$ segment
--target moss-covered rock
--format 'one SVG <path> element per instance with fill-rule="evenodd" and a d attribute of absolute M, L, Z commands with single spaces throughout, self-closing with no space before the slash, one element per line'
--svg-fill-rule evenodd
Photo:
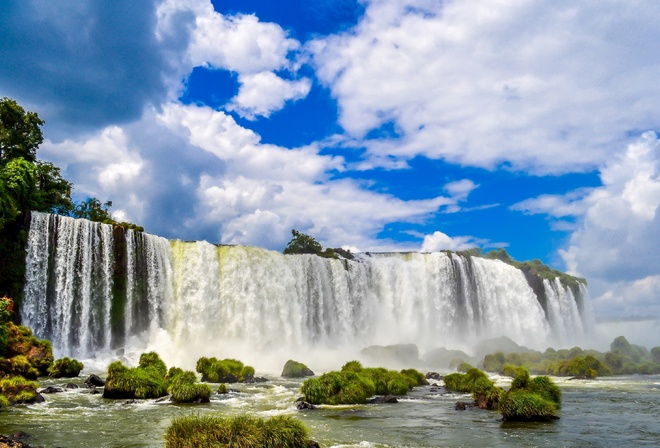
<path fill-rule="evenodd" d="M 311 376 L 315 375 L 313 371 L 304 364 L 293 360 L 288 360 L 285 364 L 281 375 L 282 377 L 293 378 L 299 378 Z"/>
<path fill-rule="evenodd" d="M 221 416 L 200 415 L 174 418 L 165 435 L 165 447 L 170 448 L 201 448 L 224 447 L 259 448 L 307 448 L 310 444 L 308 432 L 304 425 L 294 418 L 287 416 L 279 416 L 265 419 L 249 416 L 223 417 Z"/>
<path fill-rule="evenodd" d="M 66 357 L 65 358 L 61 358 L 55 361 L 48 371 L 49 375 L 55 378 L 59 378 L 63 377 L 68 378 L 78 377 L 84 366 L 80 361 Z"/>
<path fill-rule="evenodd" d="M 210 358 L 202 357 L 197 362 L 196 367 L 196 371 L 202 374 L 202 382 L 225 383 L 248 382 L 253 380 L 255 371 L 253 367 L 249 366 L 245 366 L 242 362 L 234 359 L 227 359 L 219 360 L 214 357 Z"/>
<path fill-rule="evenodd" d="M 3 403 L 16 404 L 29 404 L 38 401 L 43 401 L 43 398 L 37 393 L 38 383 L 35 381 L 28 380 L 20 376 L 0 378 L 0 396 L 4 396 Z"/>

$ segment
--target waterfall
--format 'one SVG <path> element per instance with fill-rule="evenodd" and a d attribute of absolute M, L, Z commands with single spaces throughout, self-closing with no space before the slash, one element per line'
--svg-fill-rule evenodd
<path fill-rule="evenodd" d="M 51 339 L 57 355 L 87 357 L 109 352 L 120 347 L 159 347 L 178 359 L 248 353 L 258 358 L 280 351 L 290 354 L 365 347 L 373 344 L 415 343 L 421 348 L 446 347 L 504 335 L 524 345 L 543 348 L 554 343 L 574 343 L 589 330 L 590 312 L 585 288 L 566 288 L 558 281 L 542 280 L 543 299 L 532 289 L 523 271 L 502 262 L 452 253 L 358 254 L 353 260 L 327 259 L 311 255 L 289 255 L 254 247 L 213 245 L 206 242 L 169 241 L 161 237 L 87 221 L 33 212 L 28 240 L 25 290 L 20 316 L 38 337 Z"/>

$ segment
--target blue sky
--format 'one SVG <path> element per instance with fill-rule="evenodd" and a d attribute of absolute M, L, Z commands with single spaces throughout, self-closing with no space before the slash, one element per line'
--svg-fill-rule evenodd
<path fill-rule="evenodd" d="M 115 217 L 142 224 L 150 232 L 168 237 L 283 249 L 293 228 L 313 235 L 326 246 L 343 246 L 362 251 L 430 250 L 505 247 L 517 260 L 538 259 L 587 278 L 597 316 L 660 316 L 659 143 L 660 99 L 660 4 L 654 1 L 585 1 L 581 2 L 385 0 L 268 1 L 264 0 L 180 0 L 93 2 L 4 1 L 0 25 L 0 95 L 12 97 L 47 121 L 40 157 L 55 162 L 75 185 L 75 196 L 112 200 Z"/>

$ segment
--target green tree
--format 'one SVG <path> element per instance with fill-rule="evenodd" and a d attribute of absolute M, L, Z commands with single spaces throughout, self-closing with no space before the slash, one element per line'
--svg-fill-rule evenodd
<path fill-rule="evenodd" d="M 97 198 L 92 197 L 77 204 L 71 215 L 73 218 L 82 218 L 97 222 L 115 223 L 109 211 L 109 210 L 112 205 L 112 201 L 108 201 L 102 204 Z"/>
<path fill-rule="evenodd" d="M 284 250 L 283 254 L 311 254 L 320 255 L 323 251 L 322 245 L 315 240 L 312 236 L 299 232 L 292 228 L 292 238 Z"/>
<path fill-rule="evenodd" d="M 36 151 L 38 147 L 43 141 L 43 136 L 41 127 L 44 123 L 35 112 L 27 112 L 12 99 L 5 97 L 0 100 L 0 165 L 4 165 L 10 160 L 18 158 L 22 158 L 30 162 L 36 162 Z"/>

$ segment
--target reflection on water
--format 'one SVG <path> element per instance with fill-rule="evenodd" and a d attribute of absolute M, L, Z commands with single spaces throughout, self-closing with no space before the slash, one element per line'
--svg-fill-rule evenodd
<path fill-rule="evenodd" d="M 285 414 L 295 415 L 306 424 L 312 437 L 325 447 L 547 447 L 660 446 L 660 426 L 657 415 L 660 410 L 660 375 L 604 378 L 592 381 L 572 381 L 556 379 L 563 391 L 563 405 L 559 420 L 546 423 L 517 423 L 501 422 L 497 413 L 478 410 L 456 411 L 453 406 L 456 401 L 470 399 L 465 395 L 452 394 L 444 395 L 432 392 L 430 387 L 417 388 L 397 404 L 349 406 L 321 406 L 319 410 L 299 412 L 293 404 L 299 395 L 300 382 L 275 378 L 267 385 L 232 385 L 233 391 L 226 395 L 214 395 L 210 404 L 178 405 L 152 400 L 132 402 L 106 400 L 84 388 L 82 377 L 74 381 L 82 388 L 45 396 L 48 402 L 39 405 L 14 407 L 0 412 L 0 432 L 6 434 L 23 431 L 31 435 L 30 444 L 50 447 L 163 447 L 162 437 L 173 416 L 214 412 L 230 415 L 248 413 L 263 417 Z M 62 387 L 69 381 L 47 380 L 41 384 Z"/>

